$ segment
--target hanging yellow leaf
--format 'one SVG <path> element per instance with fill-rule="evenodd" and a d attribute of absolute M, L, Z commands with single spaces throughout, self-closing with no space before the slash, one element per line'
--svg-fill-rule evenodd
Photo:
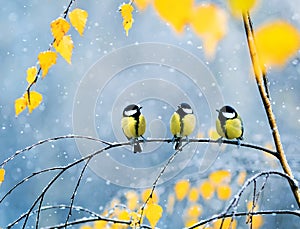
<path fill-rule="evenodd" d="M 42 70 L 42 76 L 43 78 L 47 75 L 48 71 L 52 65 L 56 64 L 57 54 L 55 52 L 51 51 L 47 51 L 39 53 L 38 58 L 39 63 Z"/>
<path fill-rule="evenodd" d="M 227 170 L 219 170 L 212 172 L 209 176 L 209 180 L 213 183 L 211 184 L 218 185 L 225 182 L 226 183 L 230 182 L 231 178 L 231 173 Z"/>
<path fill-rule="evenodd" d="M 237 225 L 237 222 L 234 218 L 233 220 L 230 218 L 225 218 L 223 222 L 222 229 L 236 229 Z M 216 229 L 220 229 L 220 227 L 222 223 L 222 219 L 220 219 L 216 220 L 213 224 L 213 228 Z"/>
<path fill-rule="evenodd" d="M 225 35 L 227 31 L 227 15 L 225 11 L 219 7 L 213 4 L 203 4 L 195 7 L 192 13 L 191 20 L 191 26 L 198 36 L 202 38 L 203 40 L 204 49 L 205 53 L 208 58 L 213 58 L 216 50 L 217 44 Z"/>
<path fill-rule="evenodd" d="M 131 28 L 134 21 L 133 17 L 132 16 L 132 12 L 134 9 L 132 5 L 130 4 L 124 4 L 122 5 L 121 5 L 119 10 L 123 19 L 123 27 L 126 33 L 126 36 L 128 36 L 128 32 Z"/>
<path fill-rule="evenodd" d="M 295 55 L 300 48 L 300 34 L 298 30 L 292 25 L 287 22 L 281 20 L 277 20 L 262 26 L 255 32 L 255 38 L 257 49 L 259 56 L 260 65 L 263 67 L 264 65 L 282 67 L 287 63 L 289 59 Z"/>
<path fill-rule="evenodd" d="M 26 79 L 28 83 L 28 84 L 32 84 L 35 80 L 37 75 L 37 68 L 34 66 L 27 69 L 27 75 Z"/>
<path fill-rule="evenodd" d="M 42 95 L 39 93 L 35 91 L 31 91 L 29 92 L 29 96 L 28 98 L 28 93 L 26 93 L 24 94 L 24 98 L 26 99 L 29 112 L 30 113 L 36 108 L 39 106 L 42 101 Z"/>
<path fill-rule="evenodd" d="M 27 106 L 27 100 L 23 97 L 16 99 L 15 102 L 15 115 L 18 116 L 21 112 L 25 110 Z"/>
<path fill-rule="evenodd" d="M 70 35 L 67 35 L 62 38 L 61 42 L 58 43 L 58 45 L 55 41 L 53 45 L 57 52 L 70 64 L 71 64 L 72 51 L 74 46 L 72 39 Z"/>
<path fill-rule="evenodd" d="M 86 24 L 88 15 L 87 11 L 77 8 L 75 9 L 69 13 L 69 18 L 72 25 L 78 32 L 82 37 Z"/>
<path fill-rule="evenodd" d="M 196 204 L 195 204 L 191 206 L 187 209 L 187 217 L 190 218 L 195 218 L 199 217 L 202 213 L 202 207 L 200 205 Z"/>
<path fill-rule="evenodd" d="M 251 10 L 255 5 L 257 2 L 257 0 L 228 0 L 228 3 L 231 10 L 234 15 L 237 16 L 241 17 L 242 12 L 246 12 Z"/>
<path fill-rule="evenodd" d="M 145 189 L 147 190 L 143 191 L 142 196 L 142 201 L 145 203 L 148 198 L 149 197 L 151 193 L 151 189 Z M 149 203 L 158 203 L 159 199 L 155 191 L 152 193 L 152 196 L 149 201 Z"/>
<path fill-rule="evenodd" d="M 241 186 L 244 184 L 247 174 L 247 172 L 245 171 L 241 171 L 238 176 L 237 181 L 238 185 Z"/>
<path fill-rule="evenodd" d="M 145 10 L 152 0 L 134 0 L 134 2 L 138 9 L 142 11 Z"/>
<path fill-rule="evenodd" d="M 191 183 L 187 180 L 181 180 L 176 183 L 174 188 L 175 190 L 176 197 L 179 201 L 183 200 L 186 196 L 189 190 L 190 184 Z"/>
<path fill-rule="evenodd" d="M 198 200 L 199 196 L 198 189 L 194 187 L 192 188 L 191 189 L 189 193 L 188 198 L 190 202 L 196 202 Z"/>
<path fill-rule="evenodd" d="M 176 32 L 181 33 L 179 32 L 183 32 L 184 26 L 190 22 L 190 18 L 194 1 L 192 0 L 154 0 L 154 7 L 155 9 L 158 13 L 160 17 L 172 25 Z"/>
<path fill-rule="evenodd" d="M 70 28 L 70 24 L 63 18 L 60 17 L 55 20 L 51 22 L 51 30 L 52 34 L 55 39 L 55 42 L 59 44 L 59 43 L 61 40 L 69 30 Z"/>
<path fill-rule="evenodd" d="M 231 187 L 229 185 L 225 184 L 223 185 L 221 185 L 217 187 L 217 195 L 219 199 L 224 201 L 229 199 L 231 195 Z"/>
<path fill-rule="evenodd" d="M 5 169 L 4 168 L 0 168 L 0 182 L 1 184 L 4 180 L 5 174 Z"/>
<path fill-rule="evenodd" d="M 202 195 L 204 199 L 209 199 L 213 196 L 215 189 L 213 185 L 214 184 L 210 184 L 212 183 L 208 181 L 204 181 L 200 186 L 200 192 Z"/>
<path fill-rule="evenodd" d="M 125 193 L 125 196 L 127 200 L 127 208 L 131 210 L 132 211 L 136 209 L 137 207 L 137 206 L 139 199 L 138 194 L 134 191 L 129 191 Z"/>
<path fill-rule="evenodd" d="M 161 206 L 157 204 L 153 203 L 153 204 L 148 205 L 146 209 L 145 210 L 145 216 L 148 220 L 152 228 L 155 228 L 155 226 L 161 217 L 163 212 L 163 210 Z"/>

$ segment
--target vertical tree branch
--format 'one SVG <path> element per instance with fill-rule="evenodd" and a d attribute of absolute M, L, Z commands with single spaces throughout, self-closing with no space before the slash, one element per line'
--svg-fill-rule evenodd
<path fill-rule="evenodd" d="M 279 159 L 282 168 L 285 173 L 293 179 L 294 177 L 291 169 L 287 161 L 281 141 L 274 113 L 273 114 L 271 103 L 267 92 L 265 86 L 264 88 L 264 83 L 263 78 L 265 74 L 265 69 L 262 69 L 260 65 L 259 60 L 258 54 L 256 48 L 254 33 L 253 32 L 251 20 L 249 12 L 243 12 L 242 14 L 244 25 L 245 30 L 247 37 L 248 46 L 250 54 L 256 81 L 259 91 L 267 116 L 270 128 L 271 128 L 273 138 L 276 149 L 279 155 L 278 159 Z M 296 200 L 299 208 L 300 208 L 300 197 L 299 190 L 298 186 L 292 185 L 290 182 L 290 185 Z"/>

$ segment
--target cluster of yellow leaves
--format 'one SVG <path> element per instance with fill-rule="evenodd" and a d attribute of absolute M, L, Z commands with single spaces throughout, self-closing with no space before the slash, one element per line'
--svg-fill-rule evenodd
<path fill-rule="evenodd" d="M 103 216 L 120 220 L 130 222 L 130 225 L 126 224 L 117 224 L 111 223 L 104 221 L 96 221 L 93 226 L 85 225 L 80 228 L 83 229 L 117 229 L 134 228 L 138 228 L 143 221 L 145 216 L 152 228 L 155 228 L 155 226 L 161 217 L 163 212 L 163 208 L 158 204 L 159 198 L 155 191 L 152 194 L 150 198 L 151 189 L 147 189 L 140 193 L 132 190 L 125 192 L 124 196 L 126 201 L 127 202 L 121 203 L 120 199 L 114 198 L 103 212 Z M 145 203 L 147 199 L 148 201 L 143 213 L 143 217 L 141 219 L 141 203 Z"/>
<path fill-rule="evenodd" d="M 172 193 L 169 195 L 167 205 L 167 213 L 172 215 L 175 201 L 183 201 L 186 197 L 188 205 L 185 210 L 184 218 L 185 222 L 185 227 L 191 226 L 199 222 L 199 218 L 203 212 L 203 208 L 199 203 L 199 198 L 201 197 L 205 200 L 209 200 L 216 194 L 217 198 L 222 201 L 228 200 L 231 196 L 231 189 L 230 184 L 232 181 L 232 175 L 230 171 L 224 170 L 218 170 L 210 173 L 207 179 L 203 180 L 200 184 L 196 184 L 196 186 L 192 186 L 188 180 L 180 180 L 174 185 L 174 189 L 175 195 Z M 236 182 L 240 185 L 244 183 L 247 174 L 246 171 L 241 171 L 236 178 Z M 205 228 L 218 228 L 220 222 L 218 220 L 211 226 L 205 225 Z M 225 220 L 224 228 L 228 228 L 231 218 L 229 221 Z M 231 223 L 232 228 L 236 228 L 237 223 L 235 220 Z"/>
<path fill-rule="evenodd" d="M 153 5 L 154 8 L 160 17 L 172 26 L 176 32 L 181 33 L 183 32 L 186 25 L 190 25 L 197 35 L 203 39 L 205 53 L 208 58 L 212 58 L 215 53 L 217 43 L 225 36 L 227 29 L 227 16 L 225 11 L 216 5 L 211 3 L 201 4 L 196 4 L 194 0 L 153 0 Z M 150 0 L 139 0 L 134 2 L 140 10 L 144 10 L 152 1 Z"/>
<path fill-rule="evenodd" d="M 28 91 L 21 97 L 15 100 L 15 111 L 16 117 L 24 110 L 28 107 L 29 113 L 30 113 L 37 107 L 38 107 L 42 100 L 42 96 L 40 93 L 33 91 L 29 91 L 32 84 L 36 83 L 40 71 L 42 71 L 42 79 L 47 75 L 49 70 L 52 66 L 56 64 L 57 58 L 57 52 L 71 65 L 71 60 L 73 48 L 74 47 L 72 39 L 70 35 L 66 35 L 72 25 L 76 29 L 80 35 L 82 35 L 86 24 L 88 13 L 81 9 L 77 8 L 69 13 L 70 24 L 66 19 L 60 17 L 53 21 L 52 21 L 50 25 L 52 34 L 54 38 L 53 46 L 56 52 L 50 50 L 38 53 L 38 63 L 40 70 L 38 70 L 36 66 L 31 67 L 27 69 L 27 75 L 26 79 L 28 83 Z"/>
<path fill-rule="evenodd" d="M 23 96 L 24 97 L 19 98 L 15 100 L 15 110 L 16 116 L 17 116 L 28 107 L 28 110 L 30 114 L 35 108 L 39 106 L 42 100 L 42 95 L 39 93 L 35 91 L 30 91 L 29 93 L 25 92 Z"/>
<path fill-rule="evenodd" d="M 128 36 L 129 28 L 130 30 L 134 21 L 132 14 L 132 13 L 134 9 L 132 5 L 130 4 L 124 4 L 122 5 L 121 5 L 119 10 L 123 19 L 123 27 L 126 33 L 126 36 Z"/>

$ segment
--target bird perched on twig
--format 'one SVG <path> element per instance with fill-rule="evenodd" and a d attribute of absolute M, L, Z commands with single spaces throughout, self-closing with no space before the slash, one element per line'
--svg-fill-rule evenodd
<path fill-rule="evenodd" d="M 188 136 L 194 131 L 196 124 L 196 118 L 190 105 L 186 103 L 181 103 L 178 107 L 178 108 L 173 114 L 170 120 L 170 130 L 174 137 L 173 136 L 174 148 L 176 150 L 180 150 L 180 148 L 182 144 L 182 137 L 186 137 L 188 141 Z"/>
<path fill-rule="evenodd" d="M 242 119 L 241 118 L 237 112 L 233 107 L 226 105 L 227 106 L 223 106 L 220 110 L 217 110 L 218 114 L 218 117 L 216 121 L 216 129 L 218 133 L 221 137 L 221 140 L 223 136 L 224 137 L 228 139 L 237 139 L 237 140 L 240 145 L 240 140 L 243 140 L 243 135 L 244 131 Z"/>
<path fill-rule="evenodd" d="M 121 120 L 121 124 L 123 132 L 127 138 L 127 139 L 131 141 L 131 143 L 133 146 L 133 151 L 134 153 L 138 152 L 142 152 L 142 148 L 139 142 L 138 143 L 138 138 L 141 137 L 144 139 L 143 134 L 145 133 L 146 127 L 146 122 L 145 118 L 142 114 L 141 111 L 141 107 L 135 104 L 129 104 L 123 111 L 123 116 Z"/>

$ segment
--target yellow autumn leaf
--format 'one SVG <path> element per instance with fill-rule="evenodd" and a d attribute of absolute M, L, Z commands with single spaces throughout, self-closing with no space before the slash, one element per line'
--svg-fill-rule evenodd
<path fill-rule="evenodd" d="M 155 226 L 161 217 L 163 212 L 163 210 L 161 206 L 157 204 L 153 203 L 153 204 L 148 205 L 146 209 L 145 210 L 145 216 L 148 220 L 152 228 L 155 228 Z"/>
<path fill-rule="evenodd" d="M 203 39 L 204 50 L 207 57 L 209 58 L 213 58 L 215 53 L 218 42 L 224 37 L 227 32 L 227 15 L 225 11 L 219 7 L 213 4 L 203 4 L 194 8 L 191 15 L 191 26 L 197 35 Z"/>
<path fill-rule="evenodd" d="M 39 106 L 42 101 L 42 95 L 39 93 L 35 91 L 30 91 L 28 97 L 28 93 L 26 93 L 24 94 L 24 98 L 26 99 L 29 112 L 30 113 L 36 108 Z"/>
<path fill-rule="evenodd" d="M 5 174 L 5 169 L 4 168 L 0 168 L 0 182 L 1 184 L 4 180 Z"/>
<path fill-rule="evenodd" d="M 106 228 L 107 222 L 102 220 L 97 220 L 99 221 L 95 221 L 93 227 L 95 229 L 102 229 Z"/>
<path fill-rule="evenodd" d="M 183 32 L 184 26 L 190 22 L 190 18 L 194 2 L 193 0 L 154 0 L 154 7 L 157 12 L 161 18 L 171 24 L 177 33 Z"/>
<path fill-rule="evenodd" d="M 152 190 L 150 189 L 146 189 L 146 190 L 142 192 L 142 202 L 143 200 L 144 204 L 150 195 Z M 149 203 L 158 203 L 159 199 L 155 191 L 152 194 L 152 196 L 149 201 Z"/>
<path fill-rule="evenodd" d="M 25 110 L 27 106 L 27 100 L 23 97 L 16 99 L 15 102 L 15 115 L 18 116 L 21 112 Z"/>
<path fill-rule="evenodd" d="M 295 55 L 300 48 L 300 34 L 298 30 L 292 25 L 282 20 L 278 20 L 270 23 L 265 24 L 255 31 L 255 40 L 259 57 L 260 64 L 264 69 L 264 65 L 270 66 L 283 67 L 287 63 L 289 59 Z"/>
<path fill-rule="evenodd" d="M 38 58 L 39 64 L 42 70 L 42 76 L 43 78 L 47 75 L 48 71 L 52 65 L 56 64 L 57 54 L 55 52 L 51 51 L 47 51 L 39 53 Z"/>
<path fill-rule="evenodd" d="M 234 218 L 233 220 L 230 218 L 225 218 L 223 222 L 222 229 L 236 229 L 237 225 L 237 222 Z M 220 219 L 216 220 L 213 224 L 213 228 L 216 229 L 220 229 L 220 227 L 222 223 L 222 219 Z"/>
<path fill-rule="evenodd" d="M 138 9 L 142 11 L 145 10 L 152 0 L 134 0 L 134 4 L 136 5 Z"/>
<path fill-rule="evenodd" d="M 69 30 L 70 28 L 70 24 L 63 18 L 60 17 L 55 20 L 51 22 L 50 27 L 51 25 L 51 30 L 52 34 L 55 39 L 55 43 L 56 41 L 59 45 L 59 43 L 61 40 Z"/>
<path fill-rule="evenodd" d="M 187 209 L 187 210 L 186 214 L 188 218 L 195 218 L 199 217 L 202 213 L 202 207 L 200 205 L 196 204 L 195 204 L 191 206 Z"/>
<path fill-rule="evenodd" d="M 174 189 L 175 189 L 176 198 L 180 201 L 184 199 L 188 193 L 190 185 L 190 182 L 187 180 L 182 180 L 178 181 L 175 185 Z"/>
<path fill-rule="evenodd" d="M 72 39 L 70 35 L 67 35 L 62 38 L 61 42 L 58 43 L 58 45 L 55 41 L 53 45 L 57 52 L 70 64 L 71 64 L 72 50 L 73 52 L 74 45 Z"/>
<path fill-rule="evenodd" d="M 263 217 L 262 215 L 256 215 L 252 216 L 252 229 L 257 229 L 261 228 L 264 222 Z"/>
<path fill-rule="evenodd" d="M 35 80 L 37 75 L 37 68 L 34 66 L 27 69 L 27 75 L 26 79 L 28 83 L 28 84 L 32 84 Z"/>
<path fill-rule="evenodd" d="M 233 15 L 241 17 L 242 12 L 246 12 L 251 10 L 256 5 L 257 1 L 258 0 L 228 0 L 228 3 L 232 13 L 233 13 Z"/>
<path fill-rule="evenodd" d="M 132 211 L 136 209 L 138 204 L 139 199 L 138 194 L 134 191 L 129 191 L 125 193 L 125 196 L 127 200 L 127 208 L 131 210 Z"/>
<path fill-rule="evenodd" d="M 199 190 L 202 195 L 204 199 L 209 199 L 213 196 L 215 189 L 212 183 L 208 181 L 205 181 L 200 185 Z"/>
<path fill-rule="evenodd" d="M 229 199 L 231 195 L 231 187 L 227 184 L 223 184 L 225 185 L 221 185 L 217 187 L 217 195 L 219 199 L 224 201 Z"/>
<path fill-rule="evenodd" d="M 132 12 L 134 9 L 132 5 L 130 4 L 124 4 L 122 5 L 121 5 L 119 10 L 123 19 L 123 27 L 126 33 L 126 36 L 128 36 L 128 32 L 131 28 L 134 21 L 133 17 L 132 16 Z"/>
<path fill-rule="evenodd" d="M 78 32 L 82 37 L 86 24 L 88 15 L 87 11 L 77 8 L 75 9 L 68 14 L 69 18 L 72 25 Z"/>
<path fill-rule="evenodd" d="M 199 196 L 198 189 L 194 187 L 192 188 L 191 189 L 188 195 L 188 198 L 190 202 L 196 202 L 198 200 Z"/>
<path fill-rule="evenodd" d="M 247 174 L 247 172 L 245 171 L 241 171 L 238 176 L 237 178 L 237 182 L 239 186 L 242 186 L 244 184 Z"/>
<path fill-rule="evenodd" d="M 209 176 L 209 180 L 213 183 L 211 184 L 218 185 L 225 182 L 226 183 L 230 182 L 231 178 L 231 173 L 227 170 L 219 170 L 212 172 Z"/>

